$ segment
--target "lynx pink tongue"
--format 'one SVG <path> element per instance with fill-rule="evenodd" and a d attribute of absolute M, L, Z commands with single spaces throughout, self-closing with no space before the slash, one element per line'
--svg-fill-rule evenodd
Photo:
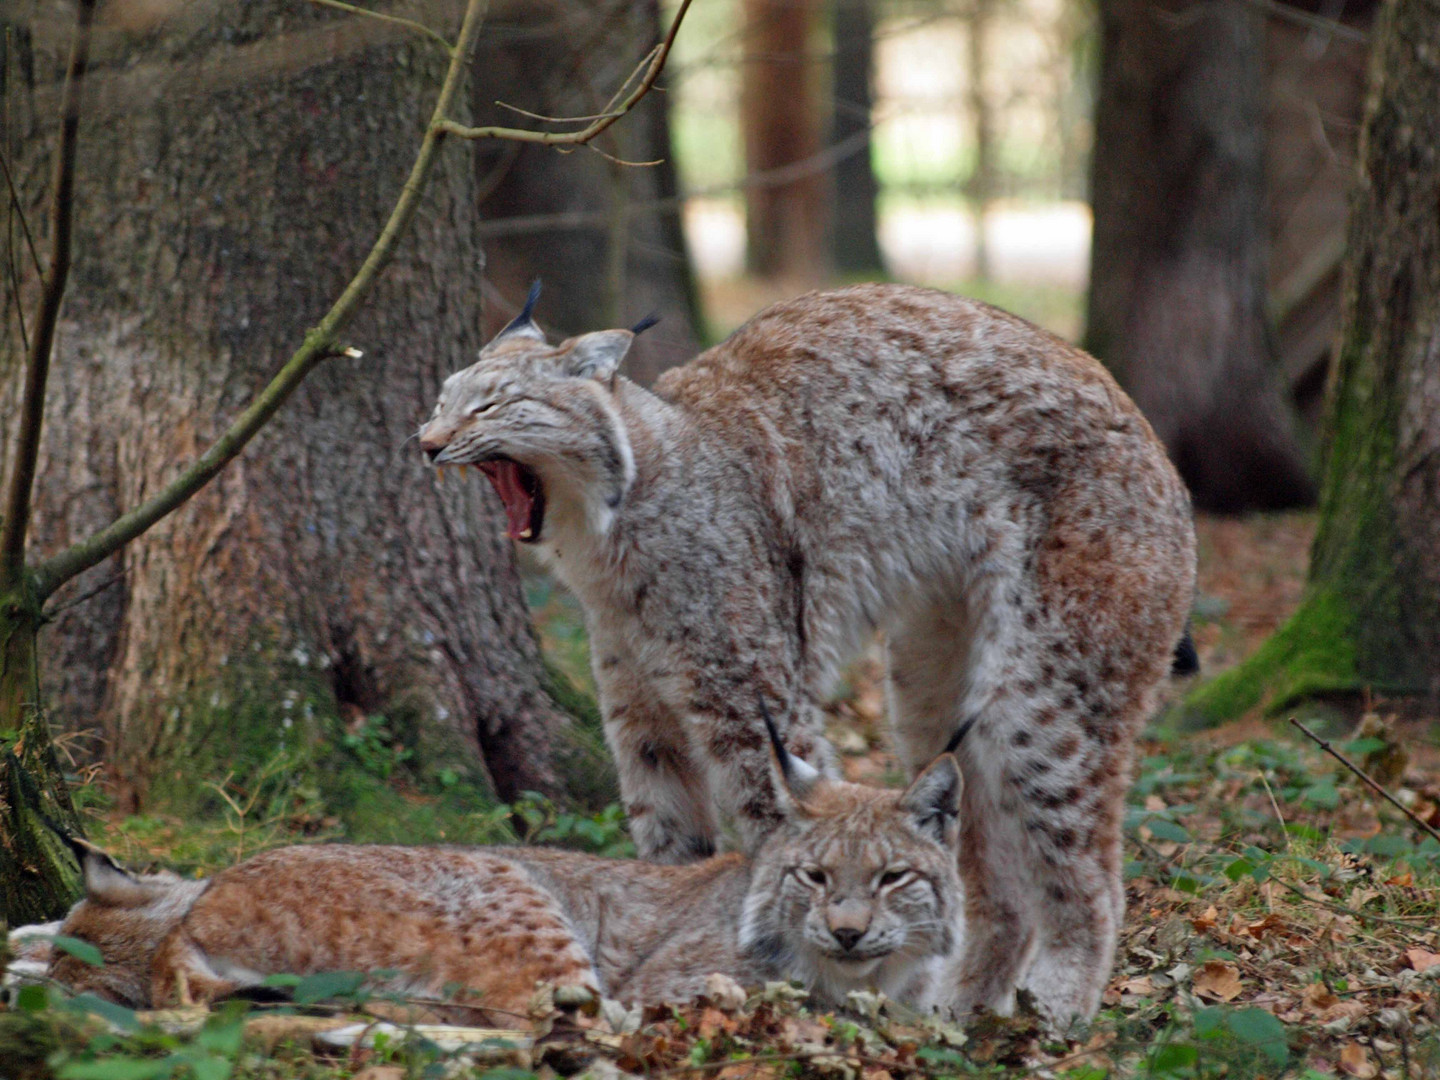
<path fill-rule="evenodd" d="M 530 526 L 534 499 L 522 484 L 520 468 L 515 462 L 507 460 L 483 462 L 480 467 L 487 475 L 505 507 L 508 521 L 507 536 L 515 540 L 526 538 Z"/>

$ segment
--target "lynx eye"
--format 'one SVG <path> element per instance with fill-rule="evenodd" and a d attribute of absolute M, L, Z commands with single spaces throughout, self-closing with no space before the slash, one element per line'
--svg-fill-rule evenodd
<path fill-rule="evenodd" d="M 473 406 L 469 411 L 469 416 L 478 416 L 493 409 L 498 402 L 493 400 L 485 403 Z"/>
<path fill-rule="evenodd" d="M 805 867 L 795 869 L 796 874 L 803 882 L 817 886 L 825 886 L 827 879 L 826 872 L 818 868 Z"/>
<path fill-rule="evenodd" d="M 900 868 L 886 871 L 880 877 L 878 883 L 880 887 L 887 887 L 895 885 L 911 876 L 911 871 L 907 868 Z"/>

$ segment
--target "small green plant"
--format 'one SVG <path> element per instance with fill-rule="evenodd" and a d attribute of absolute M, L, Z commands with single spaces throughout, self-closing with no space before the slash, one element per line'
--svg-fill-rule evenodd
<path fill-rule="evenodd" d="M 550 844 L 591 852 L 609 857 L 635 857 L 635 847 L 628 834 L 624 809 L 618 804 L 610 804 L 597 813 L 588 815 L 560 810 L 548 799 L 536 793 L 526 791 L 511 807 L 512 814 L 523 826 L 520 830 L 522 842 L 529 844 Z"/>
<path fill-rule="evenodd" d="M 372 715 L 364 718 L 341 736 L 341 744 L 354 758 L 365 772 L 383 781 L 389 781 L 398 769 L 414 758 L 414 749 L 403 744 L 384 716 Z"/>

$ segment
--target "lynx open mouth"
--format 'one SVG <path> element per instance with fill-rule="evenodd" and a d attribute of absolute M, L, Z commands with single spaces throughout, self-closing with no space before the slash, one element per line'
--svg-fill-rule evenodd
<path fill-rule="evenodd" d="M 476 467 L 485 473 L 503 504 L 507 515 L 507 537 L 521 542 L 534 543 L 539 539 L 543 522 L 545 503 L 543 485 L 538 474 L 529 467 L 507 458 L 497 458 L 476 463 Z"/>

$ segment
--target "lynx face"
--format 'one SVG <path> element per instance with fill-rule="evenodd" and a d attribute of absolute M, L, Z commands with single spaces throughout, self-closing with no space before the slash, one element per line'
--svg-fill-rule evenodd
<path fill-rule="evenodd" d="M 962 891 L 956 868 L 957 820 L 961 783 L 955 758 L 943 755 L 904 793 L 878 791 L 847 783 L 819 782 L 808 788 L 792 779 L 788 786 L 795 800 L 787 823 L 758 852 L 740 931 L 741 945 L 753 954 L 774 957 L 782 968 L 796 971 L 820 997 L 840 1002 L 851 989 L 873 988 L 925 1005 L 927 993 L 914 985 L 934 972 L 924 961 L 946 957 L 955 945 L 960 919 Z"/>
<path fill-rule="evenodd" d="M 636 471 L 626 430 L 607 385 L 635 336 L 628 330 L 592 332 L 551 347 L 530 318 L 530 304 L 481 351 L 478 362 L 446 379 L 432 416 L 420 432 L 420 446 L 435 465 L 474 465 L 486 474 L 505 508 L 509 538 L 530 544 L 540 541 L 545 530 L 548 492 L 565 489 L 560 505 L 583 506 L 590 531 L 604 533 Z"/>

